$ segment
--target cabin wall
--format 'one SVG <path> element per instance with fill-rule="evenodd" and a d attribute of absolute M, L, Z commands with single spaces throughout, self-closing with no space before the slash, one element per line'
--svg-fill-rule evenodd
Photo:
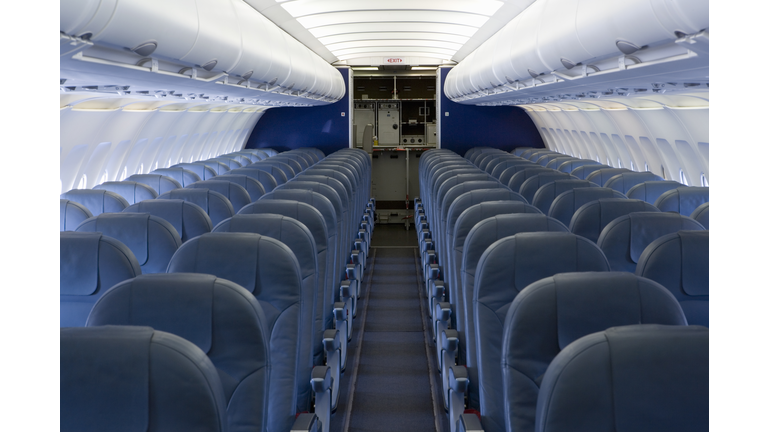
<path fill-rule="evenodd" d="M 451 150 L 461 155 L 465 154 L 467 150 L 479 146 L 490 146 L 504 150 L 509 151 L 517 147 L 544 147 L 544 143 L 538 129 L 523 109 L 511 106 L 478 106 L 462 104 L 451 101 L 442 90 L 447 76 L 451 68 L 438 68 L 440 83 L 440 148 Z"/>
<path fill-rule="evenodd" d="M 349 148 L 351 141 L 352 120 L 351 109 L 351 94 L 350 87 L 351 69 L 347 68 L 338 69 L 344 80 L 344 85 L 347 90 L 342 98 L 337 102 L 328 105 L 313 107 L 285 107 L 269 109 L 255 126 L 252 131 L 245 147 L 250 148 L 272 148 L 279 151 L 285 151 L 302 147 L 314 147 L 323 151 L 326 155 L 343 148 Z"/>
<path fill-rule="evenodd" d="M 164 168 L 179 163 L 206 159 L 242 149 L 249 132 L 263 113 L 254 109 L 208 110 L 201 108 L 182 110 L 81 109 L 66 105 L 60 112 L 60 191 L 64 192 L 74 188 L 90 188 L 106 181 L 119 181 L 133 174 L 146 173 L 158 168 Z"/>
<path fill-rule="evenodd" d="M 543 137 L 547 148 L 576 157 L 591 159 L 610 166 L 627 168 L 637 171 L 650 171 L 665 178 L 693 186 L 709 186 L 709 113 L 708 100 L 701 106 L 679 106 L 670 101 L 669 105 L 639 108 L 630 106 L 637 104 L 638 100 L 626 99 L 623 107 L 599 108 L 593 105 L 580 107 L 569 106 L 564 110 L 560 104 L 540 104 L 524 107 Z"/>

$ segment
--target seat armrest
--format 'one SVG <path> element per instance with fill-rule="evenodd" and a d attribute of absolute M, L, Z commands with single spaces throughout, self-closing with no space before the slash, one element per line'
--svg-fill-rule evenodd
<path fill-rule="evenodd" d="M 313 413 L 301 413 L 296 419 L 293 424 L 291 428 L 290 432 L 320 432 L 321 426 L 318 417 Z"/>
<path fill-rule="evenodd" d="M 457 432 L 460 426 L 460 418 L 464 413 L 466 391 L 469 383 L 468 372 L 465 366 L 452 366 L 447 370 L 448 380 L 448 391 L 449 395 L 448 402 L 449 419 L 451 432 Z"/>
<path fill-rule="evenodd" d="M 312 371 L 310 382 L 311 388 L 315 397 L 315 403 L 314 408 L 321 425 L 322 432 L 329 432 L 330 428 L 330 419 L 331 415 L 333 394 L 332 389 L 334 385 L 334 380 L 331 374 L 331 368 L 327 366 L 315 366 Z"/>
<path fill-rule="evenodd" d="M 481 422 L 477 415 L 473 413 L 465 413 L 460 415 L 458 422 L 458 432 L 484 432 Z"/>

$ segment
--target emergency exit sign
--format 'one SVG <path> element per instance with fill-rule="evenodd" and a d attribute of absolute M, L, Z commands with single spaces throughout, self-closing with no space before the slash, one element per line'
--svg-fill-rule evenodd
<path fill-rule="evenodd" d="M 385 62 L 392 64 L 404 63 L 405 62 L 403 58 L 389 58 L 385 60 L 387 61 Z"/>

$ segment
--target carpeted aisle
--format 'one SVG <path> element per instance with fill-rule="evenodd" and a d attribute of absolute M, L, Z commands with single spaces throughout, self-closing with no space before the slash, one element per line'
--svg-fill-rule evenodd
<path fill-rule="evenodd" d="M 353 341 L 359 341 L 359 346 L 355 346 L 342 382 L 340 407 L 332 422 L 332 430 L 344 432 L 409 431 L 427 432 L 436 430 L 435 407 L 431 388 L 437 378 L 429 376 L 436 370 L 428 364 L 425 330 L 419 274 L 416 263 L 415 232 L 394 232 L 395 228 L 405 231 L 402 226 L 377 226 L 374 233 L 368 271 L 373 272 L 365 277 L 369 282 L 356 319 Z M 389 230 L 396 236 L 387 236 Z M 436 424 L 442 424 L 441 418 Z"/>

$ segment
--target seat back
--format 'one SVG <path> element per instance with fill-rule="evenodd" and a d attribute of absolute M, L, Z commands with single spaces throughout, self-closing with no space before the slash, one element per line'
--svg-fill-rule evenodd
<path fill-rule="evenodd" d="M 168 176 L 157 174 L 135 174 L 129 177 L 125 180 L 141 183 L 153 189 L 158 195 L 182 187 L 180 183 Z"/>
<path fill-rule="evenodd" d="M 525 159 L 509 154 L 503 154 L 491 159 L 485 166 L 484 171 L 490 174 L 493 172 L 495 167 L 502 163 L 506 161 L 521 161 Z"/>
<path fill-rule="evenodd" d="M 282 171 L 285 176 L 286 181 L 292 179 L 296 174 L 293 168 L 289 164 L 284 161 L 276 160 L 271 157 L 271 158 L 254 163 L 248 166 L 248 168 L 252 167 L 256 168 L 269 167 Z M 274 170 L 273 173 L 274 176 Z"/>
<path fill-rule="evenodd" d="M 666 326 L 647 324 L 643 325 L 616 327 L 581 338 L 555 357 L 542 380 L 536 415 L 536 432 L 589 432 L 602 430 L 677 432 L 706 431 L 709 427 L 709 329 L 696 326 Z"/>
<path fill-rule="evenodd" d="M 504 159 L 493 167 L 491 174 L 494 178 L 501 180 L 500 178 L 503 172 L 508 168 L 515 166 L 524 165 L 530 167 L 536 167 L 536 164 L 526 159 L 520 158 L 515 159 Z M 508 178 L 506 180 L 508 183 Z"/>
<path fill-rule="evenodd" d="M 610 188 L 594 187 L 588 188 L 577 188 L 564 192 L 556 197 L 553 201 L 548 213 L 549 216 L 554 218 L 569 226 L 573 215 L 580 207 L 592 201 L 604 198 L 626 198 L 624 195 Z"/>
<path fill-rule="evenodd" d="M 456 199 L 465 193 L 476 190 L 489 190 L 496 189 L 509 190 L 495 179 L 490 180 L 476 181 L 471 181 L 458 184 L 449 189 L 443 199 L 440 211 L 441 211 L 439 225 L 438 224 L 439 231 L 436 233 L 439 239 L 437 245 L 440 256 L 447 257 L 450 249 L 450 243 L 448 243 L 448 227 L 447 227 L 450 208 Z"/>
<path fill-rule="evenodd" d="M 474 368 L 476 376 L 475 393 L 479 394 L 479 408 L 484 429 L 489 432 L 501 432 L 505 430 L 505 402 L 502 396 L 501 351 L 504 321 L 508 309 L 519 293 L 526 287 L 539 280 L 559 273 L 574 272 L 601 272 L 611 270 L 603 253 L 589 240 L 567 232 L 526 232 L 501 239 L 487 248 L 477 266 L 471 310 L 475 316 L 468 316 L 468 331 L 471 335 L 467 349 L 467 358 L 477 361 L 471 365 L 467 363 L 470 374 L 470 387 Z"/>
<path fill-rule="evenodd" d="M 129 206 L 129 204 L 126 199 L 116 193 L 105 190 L 96 190 L 74 189 L 60 195 L 60 199 L 66 199 L 77 203 L 83 206 L 94 216 L 104 213 L 113 213 L 120 212 Z"/>
<path fill-rule="evenodd" d="M 217 175 L 221 175 L 226 173 L 230 171 L 230 167 L 226 164 L 222 162 L 213 160 L 206 160 L 197 162 L 205 165 L 214 170 Z"/>
<path fill-rule="evenodd" d="M 267 322 L 269 346 L 272 363 L 271 376 L 282 377 L 277 383 L 270 381 L 270 397 L 268 402 L 269 424 L 279 426 L 269 430 L 289 430 L 296 412 L 306 411 L 308 407 L 311 360 L 309 353 L 309 333 L 303 329 L 311 328 L 305 313 L 309 306 L 306 300 L 309 296 L 301 292 L 301 270 L 295 257 L 288 247 L 272 238 L 250 233 L 218 233 L 204 234 L 185 243 L 173 257 L 168 268 L 168 273 L 200 273 L 209 274 L 234 282 L 252 293 L 262 307 Z M 302 353 L 307 357 L 300 357 Z"/>
<path fill-rule="evenodd" d="M 538 188 L 530 202 L 545 214 L 548 214 L 550 208 L 555 198 L 560 195 L 570 190 L 577 188 L 599 187 L 599 186 L 591 182 L 585 180 L 571 179 L 563 179 L 550 182 L 543 185 Z"/>
<path fill-rule="evenodd" d="M 581 159 L 569 156 L 562 156 L 551 159 L 545 166 L 545 167 L 554 169 L 559 170 L 559 167 L 564 163 L 568 161 L 578 160 L 582 160 Z"/>
<path fill-rule="evenodd" d="M 218 174 L 216 170 L 212 167 L 203 162 L 193 162 L 191 163 L 182 163 L 174 165 L 173 167 L 179 167 L 193 172 L 199 176 L 202 180 L 206 180 L 210 179 L 214 177 Z M 216 167 L 219 162 L 217 161 L 207 161 Z"/>
<path fill-rule="evenodd" d="M 88 320 L 88 327 L 113 325 L 126 326 L 145 326 L 181 337 L 197 346 L 212 362 L 221 379 L 230 430 L 257 431 L 266 430 L 269 373 L 270 367 L 267 320 L 260 304 L 246 289 L 232 282 L 212 275 L 188 273 L 144 275 L 117 284 L 96 303 Z"/>
<path fill-rule="evenodd" d="M 225 181 L 235 183 L 243 187 L 249 195 L 251 203 L 252 202 L 257 200 L 267 192 L 262 184 L 262 183 L 255 179 L 245 175 L 231 174 L 222 174 L 224 175 L 219 175 L 210 180 L 215 181 Z"/>
<path fill-rule="evenodd" d="M 227 197 L 220 193 L 209 189 L 185 188 L 168 192 L 159 196 L 158 199 L 178 199 L 190 202 L 197 205 L 205 211 L 209 216 L 214 227 L 221 221 L 234 215 L 235 214 L 234 207 Z"/>
<path fill-rule="evenodd" d="M 83 205 L 76 202 L 65 199 L 60 199 L 60 231 L 74 231 L 79 224 L 92 216 L 91 212 Z"/>
<path fill-rule="evenodd" d="M 609 223 L 603 230 L 598 238 L 597 245 L 603 250 L 611 265 L 611 269 L 615 271 L 625 271 L 634 273 L 640 257 L 647 246 L 659 237 L 683 230 L 704 230 L 703 226 L 691 218 L 676 213 L 666 212 L 638 212 L 622 216 Z"/>
<path fill-rule="evenodd" d="M 135 256 L 127 246 L 115 239 L 98 232 L 60 232 L 60 327 L 79 327 L 84 326 L 93 305 L 110 287 L 124 280 L 132 278 L 141 274 L 141 268 Z"/>
<path fill-rule="evenodd" d="M 198 181 L 202 181 L 202 178 L 192 171 L 179 167 L 171 167 L 169 168 L 162 168 L 154 170 L 149 174 L 158 174 L 171 177 L 179 183 L 183 187 Z"/>
<path fill-rule="evenodd" d="M 572 173 L 576 168 L 587 165 L 603 165 L 593 160 L 585 159 L 574 159 L 570 160 L 566 160 L 556 168 L 562 172 Z"/>
<path fill-rule="evenodd" d="M 207 159 L 210 161 L 217 161 L 226 164 L 230 169 L 231 170 L 239 168 L 243 167 L 242 166 L 242 164 L 235 159 L 230 157 L 224 156 L 220 156 L 218 157 Z"/>
<path fill-rule="evenodd" d="M 307 292 L 311 294 L 311 298 L 304 299 L 310 304 L 312 311 L 311 329 L 312 333 L 313 365 L 321 365 L 323 359 L 322 332 L 326 328 L 323 324 L 324 312 L 320 307 L 323 303 L 323 295 L 322 286 L 318 281 L 318 257 L 314 239 L 307 227 L 297 220 L 280 215 L 270 214 L 239 214 L 225 220 L 215 227 L 213 232 L 237 232 L 254 233 L 275 239 L 286 245 L 292 251 L 298 262 L 301 270 L 302 284 L 302 292 Z"/>
<path fill-rule="evenodd" d="M 268 166 L 263 169 L 260 169 L 249 166 L 249 167 L 230 172 L 229 175 L 244 175 L 258 181 L 264 187 L 265 193 L 271 192 L 276 187 L 280 184 L 284 184 L 286 180 L 282 171 L 277 170 L 281 179 L 280 183 L 273 174 Z"/>
<path fill-rule="evenodd" d="M 306 203 L 289 200 L 267 199 L 254 202 L 241 209 L 238 215 L 263 214 L 270 214 L 281 215 L 296 220 L 305 226 L 312 234 L 317 252 L 318 270 L 318 279 L 323 289 L 321 299 L 315 306 L 322 311 L 324 323 L 323 328 L 328 329 L 333 328 L 333 317 L 332 313 L 336 286 L 337 276 L 334 272 L 335 256 L 335 245 L 329 242 L 330 236 L 323 216 L 318 209 Z"/>
<path fill-rule="evenodd" d="M 139 213 L 147 213 L 165 220 L 171 224 L 180 236 L 182 243 L 197 236 L 211 231 L 213 227 L 211 220 L 207 213 L 200 207 L 194 203 L 178 199 L 156 199 L 140 202 L 128 207 L 122 212 Z"/>
<path fill-rule="evenodd" d="M 60 427 L 62 431 L 96 432 L 101 431 L 127 432 L 141 430 L 180 430 L 196 432 L 227 432 L 227 416 L 221 381 L 214 366 L 201 350 L 183 338 L 147 327 L 125 326 L 104 326 L 88 328 L 66 328 L 60 330 Z"/>
<path fill-rule="evenodd" d="M 116 193 L 126 199 L 129 205 L 146 200 L 157 198 L 158 194 L 155 190 L 145 184 L 132 181 L 123 181 L 121 182 L 107 182 L 97 185 L 92 189 L 99 190 L 107 190 Z"/>
<path fill-rule="evenodd" d="M 503 382 L 503 399 L 506 403 L 505 422 L 506 430 L 524 430 L 533 431 L 540 383 L 552 359 L 574 341 L 589 334 L 617 326 L 643 324 L 686 325 L 685 317 L 676 300 L 659 283 L 625 272 L 585 272 L 581 273 L 562 273 L 542 279 L 527 286 L 512 302 L 504 320 L 501 370 Z"/>
<path fill-rule="evenodd" d="M 517 172 L 511 177 L 507 185 L 512 191 L 520 192 L 520 189 L 525 181 L 536 175 L 544 173 L 555 174 L 563 178 L 569 178 L 568 174 L 558 172 L 549 168 L 538 166 L 540 167 L 528 168 L 524 169 Z"/>
<path fill-rule="evenodd" d="M 589 175 L 598 170 L 611 168 L 610 166 L 602 164 L 585 164 L 573 169 L 570 173 L 580 179 L 586 179 Z"/>
<path fill-rule="evenodd" d="M 700 223 L 709 231 L 709 202 L 706 202 L 698 207 L 691 213 L 690 217 Z"/>
<path fill-rule="evenodd" d="M 478 407 L 479 402 L 477 389 L 478 353 L 476 331 L 476 310 L 473 305 L 480 274 L 480 263 L 485 252 L 496 242 L 501 239 L 523 233 L 529 233 L 544 231 L 550 231 L 566 234 L 568 229 L 560 222 L 540 214 L 505 214 L 492 217 L 479 222 L 468 234 L 465 242 L 461 272 L 461 292 L 457 293 L 454 308 L 457 312 L 456 328 L 465 350 L 459 349 L 459 358 L 465 360 L 470 375 L 470 399 L 471 407 Z M 508 274 L 500 270 L 498 278 L 506 278 Z M 514 261 L 506 264 L 515 266 Z M 556 250 L 550 253 L 556 254 Z M 518 291 L 524 287 L 520 286 Z"/>
<path fill-rule="evenodd" d="M 604 187 L 612 188 L 626 195 L 630 189 L 639 184 L 649 181 L 663 181 L 663 178 L 651 172 L 645 171 L 647 172 L 626 172 L 618 174 L 610 178 L 605 182 Z"/>
<path fill-rule="evenodd" d="M 182 243 L 179 234 L 171 224 L 162 218 L 145 213 L 108 213 L 93 217 L 86 220 L 77 228 L 77 232 L 100 232 L 121 242 L 129 248 L 141 267 L 141 273 L 164 273 L 171 258 Z"/>
<path fill-rule="evenodd" d="M 615 176 L 624 173 L 630 173 L 631 171 L 625 168 L 602 168 L 604 169 L 597 170 L 589 174 L 585 179 L 593 182 L 603 187 L 607 182 L 609 180 Z"/>
<path fill-rule="evenodd" d="M 519 189 L 519 193 L 530 203 L 532 203 L 536 192 L 544 185 L 557 181 L 568 180 L 577 180 L 576 177 L 569 174 L 556 171 L 551 172 L 547 172 L 535 175 L 529 178 L 522 183 Z"/>
<path fill-rule="evenodd" d="M 709 326 L 709 310 L 708 305 L 709 283 L 709 231 L 680 231 L 662 236 L 650 243 L 639 258 L 635 274 L 654 280 L 669 290 L 679 302 L 685 314 L 690 325 Z"/>
<path fill-rule="evenodd" d="M 686 186 L 675 181 L 667 180 L 662 180 L 660 181 L 647 181 L 636 185 L 629 189 L 626 194 L 629 199 L 639 199 L 647 202 L 653 205 L 659 197 L 664 193 L 670 190 Z"/>
<path fill-rule="evenodd" d="M 208 180 L 194 183 L 186 187 L 190 189 L 207 189 L 221 194 L 227 198 L 232 205 L 234 213 L 236 213 L 244 206 L 250 203 L 251 201 L 250 195 L 244 187 L 234 182 L 218 180 Z"/>
<path fill-rule="evenodd" d="M 574 213 L 569 226 L 570 232 L 584 237 L 596 243 L 602 231 L 610 222 L 622 216 L 635 212 L 658 212 L 659 210 L 653 206 L 643 201 L 619 198 L 603 198 L 588 203 L 582 206 Z"/>
<path fill-rule="evenodd" d="M 709 187 L 681 187 L 666 192 L 659 197 L 654 204 L 658 208 L 664 212 L 672 211 L 680 214 L 684 216 L 688 216 L 701 205 L 709 201 Z"/>

